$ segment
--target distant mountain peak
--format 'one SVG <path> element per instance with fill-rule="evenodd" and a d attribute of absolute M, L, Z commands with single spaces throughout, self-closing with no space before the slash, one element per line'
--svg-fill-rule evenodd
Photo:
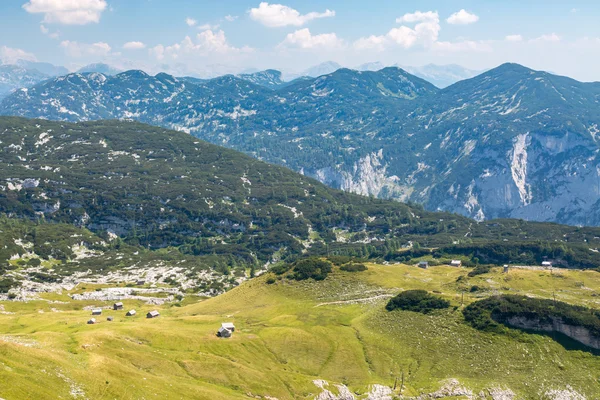
<path fill-rule="evenodd" d="M 239 78 L 257 85 L 269 88 L 270 89 L 275 89 L 285 84 L 285 82 L 282 77 L 282 72 L 278 70 L 272 69 L 269 69 L 252 73 L 242 74 L 237 75 L 237 78 Z"/>

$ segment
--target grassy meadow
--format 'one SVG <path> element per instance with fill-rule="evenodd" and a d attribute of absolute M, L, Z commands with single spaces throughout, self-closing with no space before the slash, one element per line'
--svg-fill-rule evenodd
<path fill-rule="evenodd" d="M 548 271 L 513 269 L 506 275 L 497 267 L 487 274 L 467 278 L 468 269 L 439 266 L 424 270 L 405 265 L 368 265 L 368 271 L 352 273 L 336 270 L 323 281 L 290 281 L 283 279 L 267 285 L 269 274 L 252 280 L 218 297 L 207 299 L 188 297 L 182 303 L 153 306 L 137 301 L 125 301 L 125 311 L 105 310 L 96 325 L 87 325 L 91 312 L 82 308 L 92 306 L 109 306 L 113 303 L 71 301 L 68 293 L 47 295 L 40 301 L 2 303 L 0 309 L 0 397 L 4 399 L 246 399 L 250 398 L 313 399 L 322 391 L 312 381 L 320 378 L 333 384 L 344 384 L 359 397 L 367 394 L 372 384 L 391 386 L 404 375 L 402 394 L 398 383 L 395 394 L 409 397 L 437 391 L 448 379 L 454 379 L 477 395 L 495 388 L 512 390 L 518 398 L 539 399 L 548 391 L 568 387 L 590 399 L 600 398 L 600 357 L 585 351 L 566 349 L 550 337 L 513 331 L 508 336 L 477 331 L 464 322 L 460 309 L 474 300 L 498 293 L 525 294 L 600 308 L 600 273 L 593 271 Z M 384 308 L 390 296 L 407 289 L 427 289 L 451 301 L 451 308 L 426 315 L 400 310 L 389 312 Z M 236 331 L 229 340 L 214 336 L 221 322 L 235 322 Z M 162 315 L 156 319 L 145 319 L 145 313 L 156 308 Z M 136 317 L 125 317 L 125 312 L 133 308 L 139 312 Z M 106 316 L 115 316 L 114 322 L 106 322 Z"/>

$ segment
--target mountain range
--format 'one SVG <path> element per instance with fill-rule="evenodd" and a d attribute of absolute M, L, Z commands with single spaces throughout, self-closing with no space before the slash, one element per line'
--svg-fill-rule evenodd
<path fill-rule="evenodd" d="M 73 74 L 49 80 L 29 89 L 15 92 L 0 103 L 0 114 L 68 121 L 82 121 L 102 119 L 130 119 L 187 132 L 202 139 L 243 151 L 259 159 L 283 165 L 317 179 L 333 187 L 361 194 L 421 203 L 428 209 L 456 212 L 479 220 L 508 217 L 582 225 L 600 225 L 598 138 L 600 83 L 585 83 L 512 64 L 505 65 L 442 89 L 399 68 L 392 67 L 377 71 L 360 71 L 343 69 L 315 78 L 304 78 L 282 86 L 276 73 L 221 77 L 210 80 L 181 79 L 165 74 L 151 76 L 140 71 L 129 71 L 112 76 L 97 73 Z"/>

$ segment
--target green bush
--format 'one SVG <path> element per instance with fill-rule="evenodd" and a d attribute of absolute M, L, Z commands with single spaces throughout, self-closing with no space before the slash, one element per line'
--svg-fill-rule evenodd
<path fill-rule="evenodd" d="M 298 261 L 294 265 L 294 279 L 299 280 L 305 280 L 311 278 L 315 280 L 324 280 L 327 276 L 332 270 L 332 264 L 328 261 L 318 259 L 314 258 L 309 258 Z"/>
<path fill-rule="evenodd" d="M 368 269 L 364 264 L 358 263 L 350 263 L 352 264 L 341 265 L 340 270 L 348 272 L 360 272 L 365 271 Z"/>
<path fill-rule="evenodd" d="M 276 279 L 273 277 L 269 277 L 266 281 L 266 283 L 270 285 L 276 283 Z"/>
<path fill-rule="evenodd" d="M 9 290 L 17 285 L 17 284 L 13 279 L 9 278 L 5 278 L 1 280 L 0 281 L 0 293 L 8 293 Z"/>
<path fill-rule="evenodd" d="M 270 271 L 277 275 L 282 275 L 289 271 L 291 267 L 291 265 L 287 264 L 279 264 L 281 265 L 277 265 L 271 268 Z"/>
<path fill-rule="evenodd" d="M 444 309 L 449 307 L 450 303 L 446 300 L 438 296 L 433 295 L 424 290 L 409 290 L 401 293 L 391 299 L 386 306 L 387 311 L 391 311 L 397 309 L 422 313 L 426 314 L 438 309 Z"/>
<path fill-rule="evenodd" d="M 352 261 L 352 258 L 348 256 L 330 256 L 326 258 L 335 265 L 337 266 L 341 266 L 344 264 L 346 264 Z"/>
<path fill-rule="evenodd" d="M 471 271 L 468 274 L 469 277 L 473 277 L 484 274 L 488 273 L 491 271 L 491 267 L 488 265 L 480 265 L 476 267 Z"/>

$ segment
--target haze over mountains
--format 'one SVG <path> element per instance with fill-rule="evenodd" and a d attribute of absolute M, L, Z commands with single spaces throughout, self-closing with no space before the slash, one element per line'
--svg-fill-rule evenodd
<path fill-rule="evenodd" d="M 280 72 L 273 70 L 212 79 L 178 78 L 165 74 L 152 76 L 140 71 L 129 71 L 112 76 L 100 73 L 77 73 L 48 80 L 28 89 L 15 92 L 0 103 L 0 114 L 69 121 L 125 118 L 184 131 L 211 142 L 246 152 L 260 159 L 284 165 L 334 187 L 358 193 L 421 203 L 429 209 L 457 212 L 478 219 L 509 217 L 583 225 L 600 225 L 600 174 L 597 142 L 600 83 L 585 83 L 512 64 L 505 65 L 442 89 L 399 68 L 391 67 L 376 71 L 340 70 L 315 78 L 305 77 L 286 83 Z"/>
<path fill-rule="evenodd" d="M 305 70 L 293 72 L 270 69 L 262 71 L 254 69 L 238 72 L 231 68 L 224 65 L 212 65 L 192 73 L 186 67 L 177 65 L 173 66 L 166 65 L 159 67 L 173 76 L 187 76 L 203 80 L 231 74 L 244 78 L 258 84 L 265 83 L 267 87 L 274 88 L 288 83 L 294 80 L 320 76 L 332 73 L 339 69 L 344 68 L 339 64 L 331 61 L 316 65 Z M 0 99 L 15 90 L 24 87 L 30 87 L 50 77 L 56 77 L 66 75 L 70 72 L 67 68 L 46 63 L 23 60 L 19 60 L 14 64 L 6 64 L 0 65 Z M 411 73 L 426 80 L 441 88 L 446 87 L 455 82 L 475 76 L 478 72 L 456 65 L 427 65 L 420 67 L 396 65 Z M 98 72 L 107 75 L 115 75 L 125 70 L 103 63 L 92 63 L 76 70 L 75 72 L 82 73 Z M 378 62 L 357 65 L 354 69 L 361 71 L 376 71 L 384 68 L 388 65 Z"/>

